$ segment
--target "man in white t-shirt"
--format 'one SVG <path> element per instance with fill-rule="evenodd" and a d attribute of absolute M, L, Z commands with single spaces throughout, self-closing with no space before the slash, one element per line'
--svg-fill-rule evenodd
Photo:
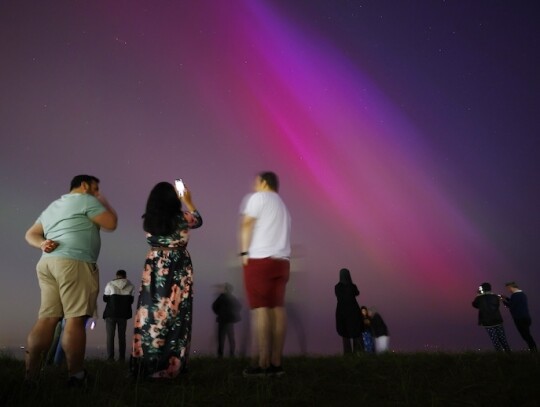
<path fill-rule="evenodd" d="M 246 198 L 241 209 L 240 248 L 244 272 L 244 279 L 248 301 L 251 311 L 251 319 L 253 336 L 252 342 L 258 356 L 257 364 L 244 370 L 244 376 L 280 376 L 284 374 L 281 362 L 286 329 L 286 315 L 284 305 L 285 289 L 289 276 L 290 266 L 289 262 L 290 252 L 290 218 L 287 208 L 278 193 L 279 183 L 277 175 L 272 172 L 263 172 L 256 177 L 254 188 L 255 192 Z"/>

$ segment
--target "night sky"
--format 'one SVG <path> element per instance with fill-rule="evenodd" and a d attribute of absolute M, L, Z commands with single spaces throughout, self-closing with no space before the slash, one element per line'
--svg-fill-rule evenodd
<path fill-rule="evenodd" d="M 0 2 L 0 148 L 2 283 L 0 287 L 0 347 L 22 345 L 37 316 L 40 295 L 34 268 L 40 252 L 26 244 L 23 234 L 48 204 L 68 191 L 71 177 L 85 172 L 101 178 L 101 190 L 120 216 L 117 232 L 102 233 L 101 290 L 121 267 L 138 287 L 146 250 L 141 218 L 149 191 L 158 182 L 184 178 L 204 219 L 203 228 L 193 231 L 189 247 L 194 263 L 195 288 L 192 352 L 214 353 L 215 319 L 210 308 L 218 283 L 231 282 L 238 297 L 244 297 L 237 243 L 238 209 L 259 170 L 274 170 L 281 178 L 281 194 L 292 214 L 293 268 L 287 298 L 291 317 L 285 353 L 335 354 L 341 352 L 341 341 L 335 330 L 335 286 L 340 268 L 348 267 L 360 291 L 359 304 L 377 307 L 390 328 L 390 348 L 400 351 L 491 349 L 489 338 L 477 324 L 477 311 L 470 306 L 479 284 L 488 281 L 503 294 L 505 281 L 516 280 L 529 295 L 534 335 L 540 339 L 539 169 L 540 163 L 540 36 L 538 7 L 534 1 L 348 1 L 342 0 L 126 1 L 4 1 Z M 104 322 L 100 320 L 88 339 L 88 347 L 105 346 Z M 502 312 L 512 348 L 524 349 L 507 311 Z M 247 314 L 237 328 L 240 348 L 246 347 Z"/>

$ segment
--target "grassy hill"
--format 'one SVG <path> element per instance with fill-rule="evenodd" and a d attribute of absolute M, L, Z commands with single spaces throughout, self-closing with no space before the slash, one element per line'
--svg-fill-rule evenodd
<path fill-rule="evenodd" d="M 285 359 L 286 376 L 279 378 L 243 378 L 241 372 L 248 362 L 244 359 L 217 359 L 213 357 L 198 357 L 191 360 L 188 373 L 173 381 L 165 382 L 134 381 L 127 377 L 127 366 L 98 359 L 87 360 L 87 367 L 93 379 L 86 389 L 66 389 L 66 371 L 57 367 L 46 367 L 38 389 L 27 389 L 23 382 L 24 363 L 8 356 L 0 356 L 0 405 L 5 406 L 200 406 L 468 406 L 540 406 L 540 358 L 537 354 L 517 353 L 511 355 L 492 353 L 466 353 L 458 354 L 438 353 L 391 354 L 375 355 L 316 357 L 290 357 Z"/>

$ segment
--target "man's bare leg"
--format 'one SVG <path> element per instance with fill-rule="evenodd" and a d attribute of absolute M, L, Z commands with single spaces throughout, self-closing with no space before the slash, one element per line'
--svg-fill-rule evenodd
<path fill-rule="evenodd" d="M 271 357 L 270 361 L 272 365 L 277 367 L 281 366 L 282 360 L 282 355 L 284 346 L 286 331 L 287 320 L 286 316 L 286 312 L 284 307 L 276 307 L 271 309 L 270 309 L 272 325 L 271 328 Z"/>
<path fill-rule="evenodd" d="M 87 318 L 86 316 L 67 318 L 62 337 L 62 346 L 65 353 L 68 370 L 68 374 L 71 376 L 83 371 L 83 367 L 85 354 L 86 338 L 85 323 Z"/>
<path fill-rule="evenodd" d="M 261 307 L 252 310 L 252 326 L 254 327 L 253 331 L 255 335 L 256 339 L 258 358 L 258 366 L 264 369 L 270 366 L 270 361 L 271 331 L 270 310 L 269 308 Z"/>
<path fill-rule="evenodd" d="M 25 358 L 26 372 L 25 379 L 36 379 L 39 373 L 43 357 L 45 352 L 48 351 L 52 343 L 56 326 L 61 319 L 57 317 L 47 318 L 39 318 L 28 335 L 27 339 L 26 354 Z"/>

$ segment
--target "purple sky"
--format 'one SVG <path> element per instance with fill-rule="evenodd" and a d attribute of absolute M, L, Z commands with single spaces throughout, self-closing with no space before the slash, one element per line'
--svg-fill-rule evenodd
<path fill-rule="evenodd" d="M 239 297 L 244 297 L 236 243 L 239 205 L 257 171 L 274 170 L 281 176 L 282 194 L 292 215 L 294 254 L 288 297 L 291 318 L 286 352 L 337 353 L 342 345 L 334 323 L 335 299 L 333 289 L 340 268 L 348 267 L 361 292 L 359 303 L 378 308 L 391 330 L 391 348 L 398 350 L 436 350 L 490 349 L 488 336 L 476 326 L 477 313 L 470 305 L 478 285 L 487 280 L 501 293 L 507 280 L 516 280 L 529 295 L 533 320 L 540 315 L 539 238 L 539 82 L 538 10 L 532 2 L 488 1 L 268 1 L 61 1 L 47 4 L 39 1 L 5 1 L 0 3 L 0 156 L 3 283 L 0 292 L 1 317 L 0 346 L 22 345 L 37 315 L 39 292 L 34 270 L 40 253 L 25 243 L 24 232 L 50 202 L 67 191 L 71 177 L 86 172 L 100 177 L 102 191 L 119 213 L 120 227 L 112 234 L 103 233 L 100 261 L 102 289 L 118 268 L 126 269 L 131 280 L 138 285 L 146 248 L 140 220 L 150 188 L 157 182 L 182 177 L 189 186 L 206 224 L 193 232 L 189 247 L 195 267 L 194 352 L 213 352 L 214 318 L 210 309 L 217 283 L 232 282 Z M 524 348 L 507 311 L 503 311 L 511 347 Z M 100 321 L 89 337 L 89 346 L 104 346 L 104 323 Z M 247 331 L 246 316 L 237 331 Z"/>

